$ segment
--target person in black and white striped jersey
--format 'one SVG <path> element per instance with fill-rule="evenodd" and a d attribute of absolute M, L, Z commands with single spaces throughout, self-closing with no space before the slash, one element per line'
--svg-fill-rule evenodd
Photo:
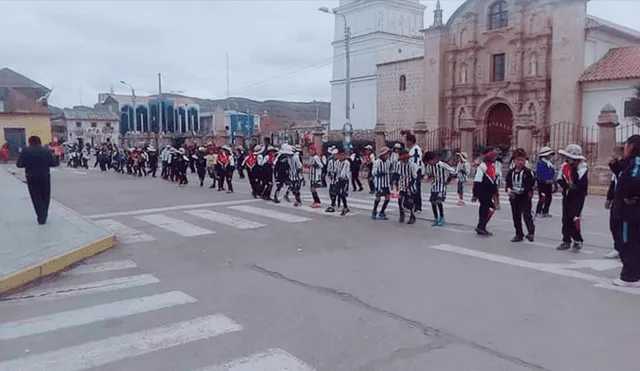
<path fill-rule="evenodd" d="M 330 147 L 328 150 L 329 156 L 327 161 L 326 172 L 326 176 L 328 179 L 329 194 L 331 202 L 331 205 L 324 212 L 330 213 L 335 212 L 336 203 L 337 197 L 337 175 L 338 171 L 339 163 L 337 159 L 338 150 L 334 147 Z"/>
<path fill-rule="evenodd" d="M 410 132 L 405 132 L 405 147 L 408 151 L 409 155 L 409 163 L 411 163 L 418 175 L 418 180 L 416 184 L 417 188 L 415 195 L 415 212 L 422 212 L 422 204 L 421 183 L 423 175 L 422 162 L 422 157 L 423 155 L 422 150 L 418 144 L 416 144 L 416 139 L 415 135 Z"/>
<path fill-rule="evenodd" d="M 391 193 L 392 191 L 391 197 L 396 199 L 399 192 L 398 188 L 399 176 L 398 170 L 399 162 L 399 155 L 402 151 L 402 146 L 399 142 L 393 145 L 393 149 L 389 157 L 390 167 L 390 171 Z"/>
<path fill-rule="evenodd" d="M 430 201 L 434 216 L 432 226 L 444 226 L 444 208 L 443 204 L 446 198 L 447 187 L 452 177 L 456 175 L 456 170 L 452 167 L 439 159 L 435 152 L 428 151 L 424 154 L 423 161 L 425 165 L 425 174 L 431 183 L 431 190 Z"/>
<path fill-rule="evenodd" d="M 317 149 L 314 144 L 312 147 L 312 155 L 309 160 L 310 170 L 310 188 L 313 199 L 313 204 L 310 206 L 313 208 L 320 208 L 321 204 L 321 201 L 317 193 L 317 189 L 322 187 L 322 176 L 323 164 L 319 155 L 318 154 Z"/>
<path fill-rule="evenodd" d="M 415 205 L 415 192 L 417 192 L 417 186 L 416 186 L 418 175 L 414 166 L 408 162 L 410 157 L 408 151 L 402 149 L 399 156 L 399 161 L 397 165 L 397 169 L 399 177 L 398 179 L 399 197 L 398 201 L 399 213 L 399 223 L 404 223 L 405 217 L 405 209 L 411 213 L 407 224 L 415 224 L 416 220 L 414 211 Z"/>
<path fill-rule="evenodd" d="M 464 186 L 467 181 L 471 171 L 470 163 L 467 159 L 467 152 L 459 152 L 455 154 L 458 159 L 458 162 L 456 166 L 456 171 L 458 183 L 457 184 L 457 192 L 459 199 L 458 206 L 465 206 L 464 197 Z"/>
<path fill-rule="evenodd" d="M 341 216 L 345 216 L 350 211 L 348 207 L 347 200 L 351 175 L 350 162 L 347 158 L 344 150 L 339 150 L 337 157 L 337 175 L 336 190 L 339 204 L 340 202 L 343 207 L 341 212 Z"/>
<path fill-rule="evenodd" d="M 294 205 L 295 207 L 300 206 L 301 202 L 301 198 L 300 191 L 303 179 L 303 166 L 299 156 L 296 155 L 298 149 L 294 148 L 292 155 L 288 157 L 289 163 L 288 175 L 289 177 L 289 189 L 287 190 L 287 194 L 290 190 L 293 194 L 295 199 Z M 288 196 L 286 199 L 288 200 Z"/>
<path fill-rule="evenodd" d="M 374 161 L 372 169 L 373 182 L 375 191 L 375 199 L 371 218 L 374 220 L 388 220 L 385 212 L 390 200 L 390 180 L 388 156 L 390 151 L 388 147 L 383 147 L 378 154 L 378 158 Z M 386 198 L 385 199 L 378 214 L 378 207 L 382 197 Z"/>

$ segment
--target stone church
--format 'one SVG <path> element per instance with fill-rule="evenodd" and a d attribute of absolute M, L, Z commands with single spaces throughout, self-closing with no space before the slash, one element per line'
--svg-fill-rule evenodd
<path fill-rule="evenodd" d="M 587 0 L 468 0 L 455 11 L 447 22 L 443 23 L 443 12 L 438 1 L 431 27 L 424 30 L 424 56 L 379 64 L 377 71 L 377 126 L 388 132 L 412 128 L 416 123 L 430 132 L 448 133 L 446 142 L 439 141 L 446 146 L 459 147 L 468 152 L 475 146 L 494 146 L 506 149 L 521 146 L 530 151 L 537 136 L 555 134 L 543 131 L 552 123 L 580 123 L 582 119 L 581 77 L 587 68 L 605 56 L 610 49 L 620 46 L 640 44 L 640 33 L 587 14 Z"/>

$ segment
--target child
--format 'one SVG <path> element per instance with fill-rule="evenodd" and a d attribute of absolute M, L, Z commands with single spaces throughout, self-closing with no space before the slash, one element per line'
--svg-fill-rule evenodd
<path fill-rule="evenodd" d="M 560 150 L 559 154 L 565 158 L 565 162 L 562 166 L 561 170 L 558 175 L 557 182 L 562 189 L 562 229 L 563 241 L 557 248 L 557 250 L 566 250 L 570 249 L 576 253 L 580 251 L 583 245 L 583 239 L 581 233 L 580 219 L 582 210 L 585 202 L 588 188 L 587 166 L 580 146 L 576 144 L 569 144 L 564 150 Z"/>
<path fill-rule="evenodd" d="M 310 175 L 310 188 L 313 199 L 313 204 L 310 206 L 313 208 L 320 208 L 321 202 L 317 192 L 317 188 L 322 188 L 322 176 L 323 164 L 315 146 L 315 144 L 312 148 L 312 155 L 309 161 L 310 161 L 311 172 Z"/>
<path fill-rule="evenodd" d="M 377 159 L 374 161 L 372 169 L 372 180 L 375 192 L 375 198 L 374 205 L 371 217 L 374 220 L 388 220 L 385 212 L 390 200 L 390 180 L 388 156 L 390 149 L 384 146 L 380 151 Z M 385 198 L 380 212 L 377 211 L 380 201 L 383 196 Z"/>
<path fill-rule="evenodd" d="M 458 161 L 456 168 L 457 178 L 458 179 L 457 190 L 458 198 L 459 196 L 458 206 L 465 206 L 464 197 L 464 186 L 468 179 L 470 172 L 470 164 L 467 159 L 467 152 L 459 152 L 455 154 L 457 155 Z"/>
<path fill-rule="evenodd" d="M 337 156 L 339 150 L 334 147 L 328 148 L 329 156 L 326 167 L 325 175 L 328 179 L 329 193 L 331 204 L 324 212 L 331 213 L 335 212 L 336 202 L 338 198 L 337 189 L 337 177 L 339 168 L 339 164 Z M 338 200 L 338 208 L 340 203 Z"/>
<path fill-rule="evenodd" d="M 341 203 L 343 207 L 340 215 L 343 216 L 347 215 L 350 211 L 347 204 L 347 200 L 350 180 L 351 172 L 350 165 L 350 161 L 346 157 L 344 150 L 340 149 L 337 155 L 337 174 L 336 191 L 339 203 Z"/>
<path fill-rule="evenodd" d="M 398 198 L 399 189 L 399 175 L 398 171 L 399 161 L 399 155 L 402 150 L 402 145 L 399 143 L 395 143 L 389 158 L 390 166 L 391 198 Z"/>
<path fill-rule="evenodd" d="M 444 162 L 439 160 L 438 156 L 433 152 L 429 151 L 424 153 L 423 160 L 425 167 L 425 173 L 431 183 L 431 190 L 430 203 L 431 203 L 434 216 L 432 226 L 444 226 L 444 209 L 443 204 L 446 198 L 446 192 L 448 183 L 452 176 L 456 175 L 456 170 Z"/>
<path fill-rule="evenodd" d="M 522 242 L 525 236 L 522 227 L 522 219 L 524 219 L 528 233 L 526 239 L 533 242 L 535 229 L 532 212 L 532 199 L 535 180 L 534 176 L 530 169 L 526 167 L 526 152 L 522 149 L 516 149 L 513 155 L 514 163 L 514 167 L 507 172 L 505 191 L 509 196 L 512 213 L 512 217 L 516 234 L 510 242 Z"/>
<path fill-rule="evenodd" d="M 415 192 L 417 192 L 417 186 L 416 186 L 418 175 L 416 169 L 409 161 L 410 156 L 407 150 L 400 151 L 398 166 L 397 169 L 399 177 L 398 181 L 399 197 L 398 201 L 399 213 L 399 223 L 404 223 L 405 217 L 405 209 L 409 210 L 410 214 L 409 220 L 407 222 L 408 225 L 415 224 L 416 220 L 415 215 Z"/>
<path fill-rule="evenodd" d="M 479 217 L 477 226 L 475 230 L 478 235 L 483 236 L 490 236 L 493 234 L 486 229 L 487 225 L 494 213 L 496 206 L 494 202 L 498 193 L 496 167 L 495 161 L 498 154 L 494 151 L 488 151 L 483 157 L 482 161 L 476 170 L 473 189 L 472 202 L 479 201 Z"/>
<path fill-rule="evenodd" d="M 552 199 L 554 180 L 556 178 L 554 166 L 550 159 L 555 153 L 550 147 L 542 147 L 538 153 L 539 160 L 536 167 L 536 177 L 538 188 L 538 192 L 539 198 L 536 209 L 536 215 L 545 218 L 550 217 L 549 211 Z"/>

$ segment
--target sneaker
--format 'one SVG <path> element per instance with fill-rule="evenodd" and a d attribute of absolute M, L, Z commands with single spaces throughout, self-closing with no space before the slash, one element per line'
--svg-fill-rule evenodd
<path fill-rule="evenodd" d="M 311 206 L 311 208 L 317 209 L 321 207 L 322 206 L 318 203 L 316 203 L 314 202 Z"/>
<path fill-rule="evenodd" d="M 335 208 L 331 206 L 329 206 L 325 211 L 325 212 L 330 213 L 331 213 L 335 212 Z"/>
<path fill-rule="evenodd" d="M 402 224 L 405 222 L 405 214 L 403 213 L 404 214 L 400 214 L 399 217 L 398 221 L 401 225 Z"/>
<path fill-rule="evenodd" d="M 550 214 L 542 214 L 542 218 L 550 218 L 553 216 Z"/>
<path fill-rule="evenodd" d="M 416 219 L 414 215 L 410 216 L 409 221 L 408 219 L 407 225 L 412 225 L 416 223 Z"/>
<path fill-rule="evenodd" d="M 388 220 L 388 218 L 384 212 L 380 212 L 378 215 L 378 219 L 381 220 Z"/>
<path fill-rule="evenodd" d="M 625 281 L 619 278 L 617 278 L 612 280 L 612 284 L 615 286 L 621 287 L 636 288 L 640 288 L 640 280 L 638 281 L 633 282 Z"/>
<path fill-rule="evenodd" d="M 570 242 L 563 242 L 556 248 L 558 251 L 562 251 L 567 250 L 571 248 L 571 246 Z"/>
<path fill-rule="evenodd" d="M 515 236 L 511 239 L 512 244 L 513 243 L 522 242 L 524 239 L 524 237 L 519 235 L 517 235 Z"/>
<path fill-rule="evenodd" d="M 279 204 L 280 202 L 281 201 L 276 198 L 274 198 L 273 201 L 275 204 Z"/>
<path fill-rule="evenodd" d="M 534 236 L 533 234 L 529 234 L 524 237 L 530 242 L 534 242 Z"/>
<path fill-rule="evenodd" d="M 302 204 L 301 203 L 300 204 L 297 200 L 296 203 L 295 201 L 293 205 L 294 207 L 298 207 Z"/>
<path fill-rule="evenodd" d="M 445 221 L 444 218 L 445 217 L 441 217 L 438 221 L 437 226 L 441 227 L 444 226 Z"/>
<path fill-rule="evenodd" d="M 571 251 L 571 252 L 576 253 L 580 252 L 583 246 L 583 242 L 575 241 L 573 244 Z"/>
<path fill-rule="evenodd" d="M 619 258 L 619 254 L 617 250 L 613 249 L 605 254 L 604 257 L 608 259 L 617 259 Z"/>
<path fill-rule="evenodd" d="M 288 197 L 290 196 L 285 194 L 283 197 L 284 200 L 288 202 L 291 202 L 290 198 Z"/>
<path fill-rule="evenodd" d="M 465 206 L 465 201 L 462 199 L 460 199 L 457 204 L 459 206 Z"/>
<path fill-rule="evenodd" d="M 476 233 L 481 236 L 492 236 L 493 234 L 485 229 L 486 230 L 478 229 L 480 228 L 475 228 Z"/>
<path fill-rule="evenodd" d="M 439 220 L 440 219 L 436 219 L 432 220 L 431 226 L 436 227 L 434 226 L 438 226 Z"/>
<path fill-rule="evenodd" d="M 342 216 L 343 216 L 347 215 L 350 211 L 350 209 L 348 208 L 343 208 L 340 214 Z"/>
<path fill-rule="evenodd" d="M 371 217 L 372 220 L 377 220 L 378 218 L 377 219 L 377 214 L 376 212 L 372 212 Z"/>

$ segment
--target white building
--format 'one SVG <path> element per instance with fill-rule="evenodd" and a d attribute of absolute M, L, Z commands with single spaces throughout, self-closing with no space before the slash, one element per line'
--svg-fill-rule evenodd
<path fill-rule="evenodd" d="M 340 0 L 339 7 L 334 9 L 336 13 L 344 15 L 351 30 L 351 60 L 350 64 L 351 74 L 351 123 L 354 129 L 373 129 L 376 123 L 376 97 L 377 85 L 376 80 L 377 64 L 397 60 L 422 56 L 424 45 L 420 30 L 423 29 L 425 7 L 417 0 Z M 343 17 L 338 15 L 335 19 L 333 72 L 331 96 L 331 113 L 330 120 L 332 129 L 341 129 L 345 122 L 345 72 L 346 67 L 345 54 L 345 26 Z"/>
<path fill-rule="evenodd" d="M 119 143 L 120 137 L 118 130 L 119 117 L 117 113 L 108 111 L 97 110 L 89 107 L 75 107 L 72 109 L 64 109 L 60 115 L 52 118 L 52 130 L 59 141 L 67 141 L 84 144 L 89 144 L 96 146 L 109 140 L 113 143 Z"/>
<path fill-rule="evenodd" d="M 598 140 L 596 123 L 601 110 L 608 103 L 615 108 L 620 124 L 618 141 L 624 140 L 628 136 L 632 134 L 640 134 L 640 127 L 633 125 L 635 120 L 640 116 L 639 106 L 636 102 L 636 87 L 640 86 L 640 45 L 632 45 L 613 48 L 607 51 L 604 57 L 586 69 L 580 80 L 582 91 L 582 122 L 585 127 L 592 128 L 594 133 L 589 140 L 594 141 Z"/>

